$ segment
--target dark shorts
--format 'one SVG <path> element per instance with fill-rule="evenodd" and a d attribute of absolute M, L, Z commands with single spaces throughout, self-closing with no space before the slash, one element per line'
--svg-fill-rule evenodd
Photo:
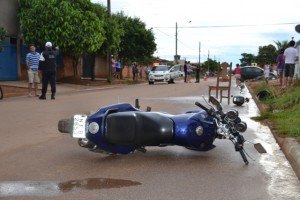
<path fill-rule="evenodd" d="M 285 77 L 291 77 L 291 79 L 294 75 L 295 69 L 295 64 L 285 64 Z"/>

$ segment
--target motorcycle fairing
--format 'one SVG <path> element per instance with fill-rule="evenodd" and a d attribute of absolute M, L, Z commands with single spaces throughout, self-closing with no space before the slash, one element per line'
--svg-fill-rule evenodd
<path fill-rule="evenodd" d="M 123 112 L 113 113 L 107 116 L 106 123 L 106 128 L 105 137 L 107 141 L 113 144 L 129 145 L 152 146 L 168 143 L 173 137 L 174 125 L 173 121 L 167 117 L 163 114 L 160 113 L 132 111 L 130 112 Z"/>

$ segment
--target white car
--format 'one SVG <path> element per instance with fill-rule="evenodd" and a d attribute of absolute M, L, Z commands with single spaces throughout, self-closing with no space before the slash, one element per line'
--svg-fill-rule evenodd
<path fill-rule="evenodd" d="M 149 84 L 154 84 L 154 82 L 161 82 L 174 83 L 174 79 L 185 76 L 181 69 L 184 68 L 180 65 L 175 65 L 169 69 L 167 65 L 157 65 L 152 68 L 149 74 L 149 80 L 148 78 Z"/>

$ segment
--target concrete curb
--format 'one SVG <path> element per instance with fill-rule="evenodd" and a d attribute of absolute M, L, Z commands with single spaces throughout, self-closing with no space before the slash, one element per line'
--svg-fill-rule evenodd
<path fill-rule="evenodd" d="M 293 169 L 299 180 L 300 180 L 300 145 L 296 139 L 292 138 L 283 138 L 278 136 L 274 133 L 271 131 L 276 141 L 279 145 L 282 151 L 291 165 Z M 250 87 L 247 87 L 252 97 L 260 111 L 261 113 L 265 108 L 266 107 L 262 104 L 261 104 L 256 95 Z"/>

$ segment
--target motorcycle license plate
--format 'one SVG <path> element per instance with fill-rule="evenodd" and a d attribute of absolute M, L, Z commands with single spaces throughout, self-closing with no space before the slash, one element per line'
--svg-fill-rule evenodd
<path fill-rule="evenodd" d="M 74 119 L 73 128 L 72 136 L 75 138 L 86 138 L 86 123 L 87 115 L 74 115 Z"/>

